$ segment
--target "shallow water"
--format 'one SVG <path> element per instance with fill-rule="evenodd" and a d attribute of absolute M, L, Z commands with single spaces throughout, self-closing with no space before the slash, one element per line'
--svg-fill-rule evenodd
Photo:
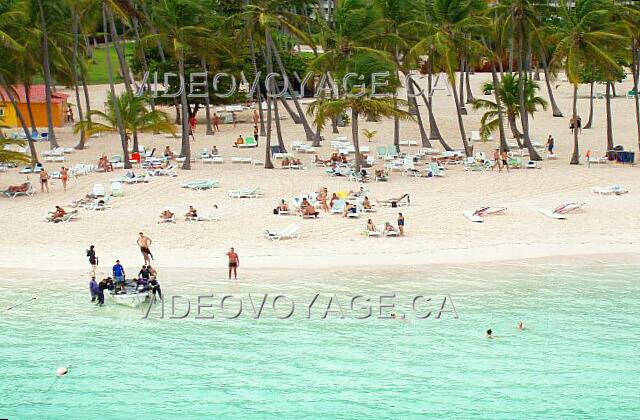
<path fill-rule="evenodd" d="M 164 320 L 157 305 L 144 320 L 141 311 L 115 306 L 96 307 L 88 302 L 86 290 L 76 287 L 41 293 L 32 301 L 29 287 L 0 286 L 0 418 L 194 418 L 198 417 L 301 418 L 406 418 L 430 416 L 498 418 L 640 418 L 640 267 L 601 267 L 587 269 L 548 265 L 505 265 L 490 271 L 467 268 L 421 272 L 417 274 L 388 273 L 359 275 L 339 272 L 325 277 L 300 275 L 264 283 L 248 282 L 233 286 L 219 280 L 198 291 L 187 280 L 178 287 L 162 283 L 166 297 Z M 367 311 L 350 309 L 350 299 L 358 293 L 370 298 L 375 316 L 381 295 L 394 292 L 397 298 L 383 298 L 400 306 L 390 311 L 406 315 L 408 320 L 356 319 Z M 202 314 L 215 319 L 195 319 L 196 294 L 216 293 L 202 304 L 217 303 L 222 292 L 243 300 L 243 313 L 235 320 L 222 319 L 237 312 L 237 300 L 230 300 L 226 309 L 202 308 Z M 191 295 L 177 299 L 176 315 L 182 315 L 187 297 L 191 301 L 192 313 L 184 319 L 171 319 L 170 299 L 177 291 L 194 290 Z M 260 320 L 247 300 L 250 292 L 255 305 L 269 292 Z M 431 302 L 421 299 L 414 314 L 411 300 L 417 293 L 433 298 Z M 288 301 L 295 301 L 294 315 L 285 321 L 275 318 L 288 312 Z M 68 376 L 55 379 L 56 367 L 72 365 Z M 445 313 L 435 320 L 444 297 L 449 296 Z M 279 293 L 285 295 L 274 312 L 271 299 Z M 484 339 L 485 329 L 492 328 L 498 339 Z M 415 315 L 433 311 L 429 319 L 415 320 Z M 523 320 L 527 329 L 519 333 L 516 321 Z M 323 319 L 331 296 L 333 312 Z M 309 317 L 308 306 L 318 292 L 318 296 Z M 197 285 L 200 272 L 188 277 Z M 35 279 L 25 278 L 23 284 L 34 284 Z"/>

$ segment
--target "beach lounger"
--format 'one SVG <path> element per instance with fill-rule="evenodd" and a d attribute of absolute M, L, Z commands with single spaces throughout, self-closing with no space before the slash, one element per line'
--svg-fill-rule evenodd
<path fill-rule="evenodd" d="M 214 164 L 219 164 L 224 163 L 224 159 L 222 156 L 216 155 L 210 155 L 212 156 L 204 157 L 202 159 L 202 163 L 205 164 L 211 163 Z"/>
<path fill-rule="evenodd" d="M 251 164 L 252 159 L 248 157 L 232 157 L 231 160 L 232 163 L 249 164 Z"/>
<path fill-rule="evenodd" d="M 122 183 L 118 182 L 112 182 L 111 185 L 111 196 L 118 197 L 120 197 L 124 195 L 123 189 L 122 187 Z"/>
<path fill-rule="evenodd" d="M 232 198 L 257 198 L 262 194 L 259 190 L 258 188 L 242 188 L 244 189 L 230 190 L 228 193 L 229 197 Z"/>
<path fill-rule="evenodd" d="M 48 213 L 44 218 L 45 222 L 60 223 L 67 223 L 78 218 L 78 212 L 77 210 L 73 210 L 73 211 L 68 212 L 63 216 L 61 218 L 55 219 L 52 217 L 52 213 Z"/>
<path fill-rule="evenodd" d="M 92 191 L 92 195 L 95 197 L 103 197 L 106 195 L 105 192 L 105 188 L 103 184 L 94 184 Z"/>
<path fill-rule="evenodd" d="M 23 192 L 17 191 L 10 191 L 6 190 L 2 192 L 3 194 L 4 195 L 8 197 L 13 199 L 19 196 L 32 196 L 35 194 L 35 190 L 30 182 L 28 182 L 27 190 Z"/>
<path fill-rule="evenodd" d="M 65 162 L 65 157 L 63 156 L 48 156 L 44 158 L 45 162 Z"/>
<path fill-rule="evenodd" d="M 382 233 L 378 230 L 367 230 L 369 229 L 365 230 L 365 235 L 366 233 L 367 237 L 381 237 L 382 235 Z"/>
<path fill-rule="evenodd" d="M 201 215 L 199 214 L 195 217 L 189 217 L 188 216 L 187 221 L 199 222 L 206 221 L 217 221 L 221 220 L 215 215 L 215 211 L 218 208 L 216 204 L 212 205 L 212 212 L 207 215 Z"/>
<path fill-rule="evenodd" d="M 330 210 L 331 214 L 342 214 L 344 210 L 345 202 L 345 200 L 340 199 L 338 200 L 334 200 L 333 204 Z"/>
<path fill-rule="evenodd" d="M 483 217 L 488 215 L 500 213 L 506 211 L 506 207 L 495 207 L 491 206 L 489 207 L 482 207 L 474 211 L 468 210 L 463 211 L 464 216 L 468 219 L 473 222 L 483 222 Z"/>
<path fill-rule="evenodd" d="M 526 165 L 525 167 L 528 169 L 541 169 L 541 168 L 538 164 L 538 162 L 531 160 L 529 160 Z"/>
<path fill-rule="evenodd" d="M 481 137 L 480 132 L 478 131 L 471 131 L 471 135 L 470 140 L 473 142 L 478 142 L 482 140 Z"/>
<path fill-rule="evenodd" d="M 406 207 L 410 205 L 410 197 L 408 194 L 404 194 L 400 199 L 396 201 L 396 200 L 391 201 L 387 200 L 381 201 L 378 202 L 379 205 L 385 207 Z"/>
<path fill-rule="evenodd" d="M 185 184 L 181 184 L 181 188 L 187 188 L 193 190 L 206 190 L 218 187 L 219 185 L 218 181 L 207 179 L 201 179 L 203 180 L 198 180 L 190 182 Z"/>
<path fill-rule="evenodd" d="M 384 231 L 383 236 L 386 237 L 398 237 L 400 233 L 394 230 L 392 231 Z"/>
<path fill-rule="evenodd" d="M 172 213 L 172 217 L 170 218 L 165 218 L 159 217 L 159 219 L 157 222 L 158 224 L 163 223 L 176 223 L 176 213 L 174 208 L 172 207 L 166 207 L 161 211 L 163 212 L 167 210 Z"/>
<path fill-rule="evenodd" d="M 570 212 L 581 208 L 585 204 L 583 203 L 573 202 L 575 203 L 569 203 L 563 204 L 558 206 L 552 210 L 544 209 L 538 209 L 539 212 L 549 217 L 557 219 L 565 219 L 566 217 L 565 215 Z"/>
<path fill-rule="evenodd" d="M 416 146 L 418 145 L 418 141 L 414 140 L 400 140 L 399 144 L 401 145 L 408 146 Z"/>
<path fill-rule="evenodd" d="M 299 238 L 299 234 L 300 226 L 298 225 L 292 224 L 282 229 L 276 230 L 268 229 L 263 232 L 264 237 L 270 240 L 295 239 Z"/>
<path fill-rule="evenodd" d="M 436 163 L 431 162 L 430 165 L 430 169 L 434 177 L 444 177 L 444 173 L 440 168 L 438 164 Z"/>
<path fill-rule="evenodd" d="M 235 145 L 236 147 L 241 148 L 253 148 L 258 147 L 258 145 L 254 137 L 246 137 L 243 144 L 239 144 Z"/>
<path fill-rule="evenodd" d="M 628 190 L 618 185 L 611 185 L 613 186 L 605 187 L 592 187 L 591 189 L 592 193 L 603 195 L 622 195 L 628 193 Z"/>
<path fill-rule="evenodd" d="M 98 211 L 106 210 L 111 208 L 110 203 L 112 196 L 107 194 L 102 200 L 95 199 L 88 203 L 81 204 L 78 206 L 87 210 L 91 210 Z"/>

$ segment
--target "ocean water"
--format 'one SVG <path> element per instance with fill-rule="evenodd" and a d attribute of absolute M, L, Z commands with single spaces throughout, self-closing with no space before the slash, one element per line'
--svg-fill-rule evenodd
<path fill-rule="evenodd" d="M 513 264 L 487 270 L 469 268 L 418 270 L 414 273 L 335 273 L 325 276 L 300 274 L 264 285 L 253 281 L 236 287 L 220 282 L 198 291 L 163 283 L 166 310 L 156 305 L 145 320 L 140 310 L 114 306 L 97 307 L 89 303 L 84 286 L 39 291 L 36 300 L 30 301 L 36 279 L 26 278 L 22 286 L 0 287 L 0 418 L 130 419 L 221 418 L 372 418 L 387 419 L 438 417 L 479 418 L 640 418 L 640 267 L 534 265 L 528 266 Z M 191 313 L 183 319 L 171 319 L 172 289 L 194 292 L 176 299 L 175 316 L 184 315 L 187 298 L 191 303 Z M 406 315 L 406 319 L 378 319 L 381 294 L 384 304 L 397 303 L 395 309 L 382 308 L 384 314 Z M 225 293 L 232 295 L 224 309 L 203 307 Z M 215 297 L 202 299 L 201 315 L 215 319 L 196 319 L 197 294 L 213 292 Z M 257 320 L 248 293 L 257 308 L 267 292 L 263 311 Z M 68 375 L 56 379 L 55 371 L 58 366 L 70 366 Z M 358 319 L 367 313 L 366 297 L 372 303 L 372 318 Z M 497 339 L 484 338 L 485 329 L 492 328 Z M 359 294 L 363 296 L 351 311 L 350 299 Z M 277 319 L 288 314 L 292 300 L 295 313 L 288 319 Z M 241 299 L 244 310 L 237 319 L 230 319 L 238 310 Z M 411 301 L 417 295 L 426 296 L 418 300 L 415 313 Z M 273 310 L 272 299 L 278 294 L 283 294 Z M 518 320 L 525 322 L 522 333 L 515 327 Z M 414 319 L 430 311 L 427 319 Z M 319 293 L 311 310 L 307 307 Z M 445 298 L 444 310 L 436 320 Z"/>

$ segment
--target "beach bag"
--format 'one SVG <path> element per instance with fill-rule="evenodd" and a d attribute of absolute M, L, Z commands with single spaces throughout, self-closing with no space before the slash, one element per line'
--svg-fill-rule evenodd
<path fill-rule="evenodd" d="M 274 208 L 273 210 L 273 214 L 276 215 L 280 214 L 279 213 L 279 209 L 278 208 Z"/>

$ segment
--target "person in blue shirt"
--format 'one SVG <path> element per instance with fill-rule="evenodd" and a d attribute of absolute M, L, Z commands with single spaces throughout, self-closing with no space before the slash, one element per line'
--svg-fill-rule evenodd
<path fill-rule="evenodd" d="M 121 284 L 123 287 L 125 283 L 125 271 L 123 266 L 121 265 L 119 260 L 116 260 L 116 264 L 114 265 L 112 270 L 113 272 L 113 277 L 116 284 L 116 285 Z"/>

